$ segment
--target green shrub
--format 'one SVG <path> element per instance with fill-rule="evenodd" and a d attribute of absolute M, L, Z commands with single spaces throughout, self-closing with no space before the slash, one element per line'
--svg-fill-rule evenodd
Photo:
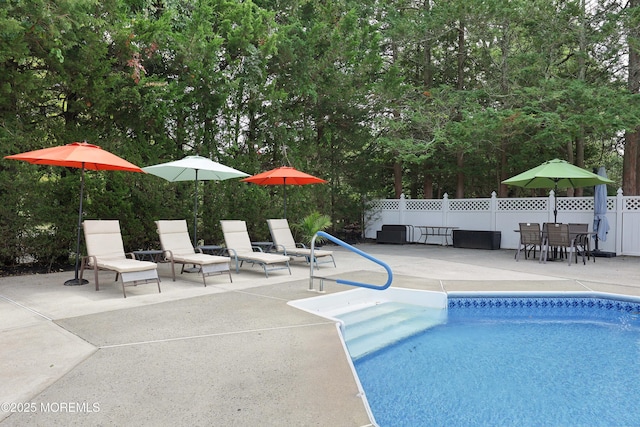
<path fill-rule="evenodd" d="M 297 223 L 292 227 L 299 233 L 299 237 L 302 242 L 306 244 L 310 244 L 313 237 L 318 231 L 323 231 L 329 228 L 332 224 L 330 217 L 327 215 L 320 214 L 319 212 L 312 212 Z M 326 241 L 326 238 L 319 237 L 315 239 L 317 243 L 322 243 Z"/>

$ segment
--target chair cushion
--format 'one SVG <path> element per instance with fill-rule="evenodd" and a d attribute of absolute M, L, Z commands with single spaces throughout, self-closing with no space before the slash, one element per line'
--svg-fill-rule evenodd
<path fill-rule="evenodd" d="M 177 254 L 173 253 L 173 258 L 175 262 L 181 263 L 201 265 L 224 264 L 224 263 L 229 264 L 231 258 L 227 257 L 199 253 L 183 254 Z"/>
<path fill-rule="evenodd" d="M 174 258 L 178 254 L 195 254 L 195 250 L 190 240 L 186 220 L 158 220 L 156 223 L 161 245 L 164 250 L 169 250 L 174 254 Z"/>
<path fill-rule="evenodd" d="M 296 243 L 291 232 L 287 219 L 268 219 L 267 222 L 268 223 L 272 238 L 275 246 L 284 247 L 287 251 L 296 249 Z"/>
<path fill-rule="evenodd" d="M 259 262 L 265 264 L 269 264 L 284 263 L 290 260 L 289 256 L 280 255 L 261 252 L 237 252 L 238 258 L 246 260 Z"/>
<path fill-rule="evenodd" d="M 249 253 L 253 251 L 251 243 L 246 226 L 245 221 L 237 220 L 221 220 L 221 225 L 225 240 L 225 244 L 227 248 L 235 250 L 236 252 Z"/>
<path fill-rule="evenodd" d="M 311 249 L 305 248 L 290 248 L 286 247 L 286 253 L 290 255 L 311 256 Z M 332 251 L 314 249 L 314 256 L 317 258 L 329 256 L 333 255 Z"/>
<path fill-rule="evenodd" d="M 97 258 L 125 258 L 125 253 L 118 220 L 84 220 L 83 226 L 88 255 L 94 256 Z"/>
<path fill-rule="evenodd" d="M 145 261 L 141 261 L 125 258 L 109 259 L 101 258 L 97 258 L 97 266 L 102 269 L 112 270 L 120 273 L 153 270 L 157 268 L 156 263 Z"/>

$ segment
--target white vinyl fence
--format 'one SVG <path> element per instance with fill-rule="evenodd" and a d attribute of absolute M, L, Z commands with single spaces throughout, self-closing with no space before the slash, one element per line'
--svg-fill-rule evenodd
<path fill-rule="evenodd" d="M 385 224 L 397 224 L 417 226 L 450 226 L 465 230 L 485 230 L 501 232 L 501 249 L 517 249 L 519 241 L 518 227 L 520 222 L 544 223 L 554 221 L 554 192 L 550 191 L 549 197 L 531 198 L 497 198 L 495 192 L 488 198 L 464 199 L 451 199 L 445 194 L 443 199 L 407 199 L 403 196 L 399 199 L 384 199 L 370 201 L 365 216 L 365 238 L 376 239 L 376 233 Z M 616 195 L 607 198 L 607 217 L 610 227 L 606 241 L 598 241 L 598 248 L 603 251 L 614 252 L 618 255 L 627 255 L 640 256 L 640 196 L 623 196 L 621 188 Z M 589 231 L 593 231 L 594 209 L 594 197 L 557 197 L 557 221 L 561 223 L 590 223 Z M 434 236 L 429 238 L 429 243 L 439 243 L 441 238 Z M 417 230 L 415 235 L 406 237 L 411 241 L 416 241 L 420 234 Z"/>

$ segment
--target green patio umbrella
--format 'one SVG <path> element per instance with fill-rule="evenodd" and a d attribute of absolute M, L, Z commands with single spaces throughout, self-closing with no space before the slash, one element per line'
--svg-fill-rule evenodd
<path fill-rule="evenodd" d="M 593 186 L 603 184 L 610 184 L 614 182 L 606 177 L 602 177 L 587 170 L 578 167 L 566 161 L 558 159 L 554 159 L 545 162 L 538 166 L 501 182 L 505 184 L 527 188 L 553 188 L 555 193 L 554 222 L 557 222 L 557 191 L 561 188 L 575 188 Z"/>

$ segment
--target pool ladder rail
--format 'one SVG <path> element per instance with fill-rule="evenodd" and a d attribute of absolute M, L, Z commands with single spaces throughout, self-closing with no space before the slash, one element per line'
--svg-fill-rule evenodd
<path fill-rule="evenodd" d="M 331 235 L 322 231 L 318 231 L 313 237 L 311 243 L 311 250 L 310 259 L 314 260 L 315 242 L 317 237 L 322 237 L 363 257 L 383 267 L 387 273 L 387 282 L 383 285 L 377 285 L 354 281 L 343 279 L 335 279 L 319 276 L 314 276 L 314 263 L 310 262 L 310 270 L 309 291 L 314 291 L 314 279 L 320 279 L 318 292 L 324 292 L 324 280 L 330 280 L 340 284 L 360 287 L 377 290 L 385 290 L 390 286 L 393 280 L 393 274 L 389 265 L 378 259 Z"/>

